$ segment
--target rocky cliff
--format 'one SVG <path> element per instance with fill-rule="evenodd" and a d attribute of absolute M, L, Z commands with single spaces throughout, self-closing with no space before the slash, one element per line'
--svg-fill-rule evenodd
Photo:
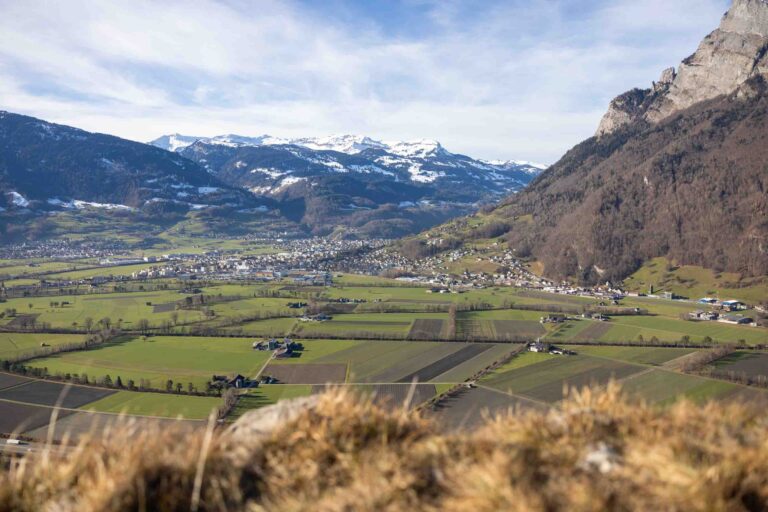
<path fill-rule="evenodd" d="M 719 27 L 703 40 L 696 52 L 682 62 L 677 71 L 666 70 L 659 81 L 651 89 L 635 90 L 620 96 L 612 102 L 597 131 L 599 137 L 635 120 L 642 119 L 652 123 L 657 123 L 697 103 L 730 93 L 752 77 L 768 74 L 768 2 L 764 0 L 735 0 L 731 8 L 724 16 Z"/>

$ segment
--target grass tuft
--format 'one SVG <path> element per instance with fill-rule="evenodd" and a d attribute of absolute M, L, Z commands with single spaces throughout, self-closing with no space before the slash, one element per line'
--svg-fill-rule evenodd
<path fill-rule="evenodd" d="M 201 457 L 205 433 L 165 428 L 140 429 L 130 424 L 95 434 L 61 455 L 33 456 L 10 462 L 0 476 L 0 510 L 190 510 L 200 460 L 205 460 L 198 510 L 527 510 L 756 510 L 768 507 L 768 419 L 760 408 L 741 404 L 711 403 L 702 407 L 686 402 L 660 409 L 626 399 L 615 384 L 603 389 L 574 392 L 559 406 L 547 411 L 521 411 L 493 418 L 472 432 L 443 434 L 432 421 L 416 413 L 382 407 L 344 390 L 331 390 L 310 406 L 262 435 L 224 428 L 215 431 L 205 457 Z M 256 413 L 243 415 L 240 424 L 259 421 Z"/>

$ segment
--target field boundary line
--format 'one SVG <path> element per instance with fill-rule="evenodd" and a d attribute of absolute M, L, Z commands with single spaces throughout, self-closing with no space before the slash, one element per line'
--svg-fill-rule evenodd
<path fill-rule="evenodd" d="M 474 384 L 479 388 L 512 397 L 518 399 L 544 405 L 551 407 L 553 404 L 532 398 L 524 395 L 520 395 L 509 392 L 507 392 L 491 387 L 481 384 Z"/>
<path fill-rule="evenodd" d="M 208 420 L 198 419 L 192 419 L 164 416 L 159 416 L 141 415 L 103 411 L 98 411 L 90 409 L 74 408 L 59 406 L 54 406 L 42 404 L 38 404 L 3 398 L 0 398 L 0 402 L 13 403 L 11 404 L 23 405 L 48 409 L 57 409 L 66 411 L 100 415 L 121 416 L 128 418 L 134 417 L 139 418 L 159 419 L 163 420 L 184 421 L 205 422 Z M 99 399 L 84 405 L 83 407 L 87 407 L 91 403 L 101 400 Z"/>

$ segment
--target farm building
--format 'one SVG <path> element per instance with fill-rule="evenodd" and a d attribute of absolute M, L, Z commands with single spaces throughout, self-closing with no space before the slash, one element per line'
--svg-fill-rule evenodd
<path fill-rule="evenodd" d="M 561 315 L 549 314 L 551 315 L 542 316 L 540 319 L 540 323 L 544 324 L 545 323 L 562 323 L 566 321 L 566 319 L 565 315 Z"/>
<path fill-rule="evenodd" d="M 747 309 L 747 305 L 740 301 L 734 300 L 728 300 L 722 302 L 722 306 L 727 309 L 731 311 L 742 310 Z"/>
<path fill-rule="evenodd" d="M 744 325 L 753 323 L 755 321 L 751 318 L 740 315 L 722 315 L 719 320 L 721 322 L 733 324 L 744 324 Z"/>
<path fill-rule="evenodd" d="M 712 321 L 716 320 L 720 317 L 718 313 L 709 311 L 698 310 L 688 314 L 689 320 Z"/>
<path fill-rule="evenodd" d="M 528 351 L 532 352 L 541 353 L 545 353 L 557 355 L 563 355 L 570 354 L 570 352 L 566 350 L 562 349 L 551 344 L 539 341 L 528 344 Z"/>
<path fill-rule="evenodd" d="M 321 322 L 328 321 L 332 319 L 332 317 L 324 313 L 320 313 L 316 315 L 306 315 L 302 316 L 299 320 L 303 322 Z"/>

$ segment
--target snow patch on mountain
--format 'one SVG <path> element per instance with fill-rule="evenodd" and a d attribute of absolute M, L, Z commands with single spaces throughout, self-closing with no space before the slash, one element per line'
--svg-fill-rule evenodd
<path fill-rule="evenodd" d="M 255 174 L 260 173 L 265 174 L 273 178 L 278 178 L 290 172 L 289 170 L 284 172 L 276 169 L 266 168 L 253 168 L 250 172 Z"/>
<path fill-rule="evenodd" d="M 19 193 L 15 191 L 11 191 L 7 193 L 10 197 L 10 199 L 12 204 L 18 207 L 25 208 L 29 206 L 29 202 L 24 196 Z"/>

